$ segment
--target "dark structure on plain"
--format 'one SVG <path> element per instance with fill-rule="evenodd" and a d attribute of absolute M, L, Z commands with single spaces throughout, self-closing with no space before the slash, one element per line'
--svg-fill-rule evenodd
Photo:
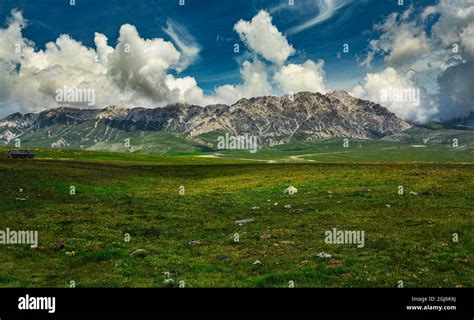
<path fill-rule="evenodd" d="M 35 153 L 33 151 L 25 150 L 9 150 L 8 153 L 8 158 L 19 158 L 24 159 L 29 158 L 33 158 L 35 157 Z"/>

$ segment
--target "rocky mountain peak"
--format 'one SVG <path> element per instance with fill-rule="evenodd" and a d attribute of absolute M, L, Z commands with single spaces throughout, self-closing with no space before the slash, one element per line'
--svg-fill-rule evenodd
<path fill-rule="evenodd" d="M 128 114 L 130 111 L 130 109 L 123 108 L 118 106 L 113 105 L 105 108 L 99 112 L 96 116 L 96 118 L 101 119 L 119 119 L 126 118 Z"/>
<path fill-rule="evenodd" d="M 334 137 L 346 137 L 362 139 L 375 139 L 408 129 L 410 125 L 380 105 L 353 97 L 345 91 L 336 91 L 325 94 L 306 92 L 302 92 L 281 97 L 267 96 L 241 99 L 231 106 L 219 104 L 202 107 L 194 105 L 177 103 L 166 107 L 153 109 L 141 108 L 128 109 L 113 105 L 102 109 L 79 109 L 63 107 L 44 111 L 33 116 L 17 114 L 11 115 L 0 122 L 0 138 L 5 142 L 13 136 L 26 135 L 37 131 L 46 130 L 45 138 L 51 138 L 55 129 L 59 135 L 69 131 L 74 132 L 74 137 L 58 137 L 66 140 L 81 137 L 81 142 L 116 139 L 121 131 L 162 131 L 179 133 L 192 137 L 214 132 L 227 132 L 235 135 L 246 134 L 257 136 L 261 144 L 279 144 L 294 141 L 309 141 Z M 100 122 L 106 127 L 106 131 L 99 134 Z M 8 132 L 1 124 L 9 122 Z"/>

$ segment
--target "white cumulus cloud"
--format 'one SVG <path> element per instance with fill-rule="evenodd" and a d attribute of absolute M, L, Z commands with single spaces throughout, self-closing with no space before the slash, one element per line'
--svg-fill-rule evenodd
<path fill-rule="evenodd" d="M 414 77 L 415 73 L 411 71 L 404 74 L 399 73 L 393 67 L 388 67 L 381 72 L 375 73 L 369 73 L 365 76 L 363 84 L 357 86 L 353 88 L 351 94 L 357 97 L 370 100 L 384 106 L 401 118 L 414 122 L 423 123 L 431 119 L 437 113 L 437 109 L 424 89 L 416 85 Z"/>
<path fill-rule="evenodd" d="M 269 95 L 273 93 L 271 83 L 269 83 L 267 71 L 264 64 L 260 60 L 256 60 L 253 62 L 245 61 L 243 64 L 240 72 L 242 77 L 243 83 L 236 85 L 226 85 L 216 88 L 216 97 L 218 101 L 230 104 L 241 98 L 252 98 L 250 97 Z"/>
<path fill-rule="evenodd" d="M 288 42 L 285 36 L 273 25 L 271 16 L 265 11 L 261 11 L 249 22 L 241 20 L 233 27 L 242 40 L 253 53 L 261 56 L 272 64 L 268 67 L 257 59 L 252 64 L 248 61 L 244 62 L 241 71 L 243 82 L 244 83 L 236 86 L 228 85 L 216 89 L 217 97 L 225 101 L 229 101 L 233 96 L 244 97 L 267 95 L 272 93 L 272 86 L 269 79 L 273 79 L 277 91 L 284 93 L 306 91 L 321 92 L 325 91 L 324 79 L 325 75 L 324 68 L 324 61 L 321 60 L 316 63 L 311 60 L 307 60 L 304 64 L 285 64 L 288 58 L 295 53 L 294 48 Z"/>
<path fill-rule="evenodd" d="M 302 91 L 320 92 L 325 94 L 325 82 L 324 61 L 321 60 L 316 63 L 308 59 L 304 64 L 289 64 L 283 67 L 275 74 L 274 79 L 284 93 L 294 93 Z"/>
<path fill-rule="evenodd" d="M 408 120 L 419 122 L 426 122 L 434 120 L 440 120 L 444 121 L 467 116 L 474 111 L 474 86 L 474 0 L 440 0 L 436 5 L 428 6 L 422 10 L 412 7 L 402 13 L 392 13 L 381 23 L 375 25 L 374 30 L 381 33 L 379 38 L 370 40 L 368 54 L 362 65 L 369 65 L 378 54 L 382 55 L 389 67 L 379 72 L 368 73 L 362 84 L 354 88 L 353 92 L 359 96 L 380 102 L 398 115 Z M 421 104 L 417 107 L 409 103 L 390 103 L 377 100 L 378 93 L 389 86 L 408 88 L 420 88 L 422 94 Z M 428 92 L 423 88 L 430 88 Z"/>
<path fill-rule="evenodd" d="M 57 90 L 68 88 L 93 90 L 95 94 L 95 106 L 90 106 L 89 101 L 68 102 L 73 106 L 82 107 L 103 107 L 114 104 L 129 107 L 139 106 L 150 107 L 163 106 L 167 104 L 180 101 L 192 103 L 203 103 L 204 95 L 193 77 L 176 78 L 168 73 L 173 69 L 180 71 L 195 59 L 199 52 L 189 40 L 189 35 L 182 36 L 180 28 L 169 23 L 168 31 L 172 39 L 182 51 L 178 50 L 173 43 L 160 38 L 152 39 L 142 39 L 134 25 L 126 24 L 121 26 L 117 43 L 115 47 L 110 46 L 105 35 L 98 33 L 94 36 L 95 48 L 90 48 L 64 34 L 59 36 L 54 42 L 47 42 L 43 50 L 37 50 L 33 42 L 23 37 L 22 31 L 28 25 L 20 11 L 12 11 L 12 16 L 8 19 L 6 29 L 0 29 L 0 109 L 3 114 L 15 111 L 35 112 L 65 104 L 55 100 Z"/>
<path fill-rule="evenodd" d="M 134 25 L 125 24 L 120 27 L 117 43 L 112 45 L 104 34 L 96 32 L 94 36 L 94 47 L 89 47 L 65 34 L 59 36 L 56 40 L 46 43 L 44 49 L 38 49 L 34 43 L 23 36 L 23 30 L 28 24 L 20 11 L 13 11 L 4 29 L 0 28 L 0 113 L 4 115 L 14 112 L 36 112 L 65 105 L 74 107 L 103 108 L 110 105 L 117 105 L 125 107 L 161 107 L 171 103 L 182 102 L 201 105 L 216 103 L 233 104 L 239 99 L 285 92 L 314 91 L 324 91 L 324 61 L 313 62 L 309 60 L 302 64 L 286 63 L 287 59 L 296 52 L 272 22 L 272 18 L 266 11 L 260 11 L 250 22 L 238 21 L 234 28 L 251 51 L 251 55 L 240 65 L 241 83 L 219 86 L 207 96 L 192 76 L 180 77 L 176 75 L 199 58 L 200 46 L 184 27 L 170 20 L 164 29 L 171 41 L 161 38 L 143 39 Z M 64 89 L 94 90 L 95 96 L 93 101 L 57 101 L 57 91 Z"/>
<path fill-rule="evenodd" d="M 470 23 L 474 21 L 474 0 L 440 0 L 438 4 L 429 9 L 426 15 L 433 14 L 439 14 L 439 18 L 432 29 L 433 35 L 435 38 L 440 40 L 444 46 L 450 46 L 454 43 L 458 43 L 461 39 L 460 36 L 463 31 Z"/>
<path fill-rule="evenodd" d="M 385 56 L 385 60 L 390 66 L 399 67 L 412 63 L 430 51 L 430 47 L 429 40 L 423 28 L 414 21 L 409 20 L 412 10 L 410 9 L 402 13 L 391 13 L 382 23 L 374 25 L 374 30 L 381 33 L 380 38 L 369 41 L 369 53 L 366 60 L 363 61 L 362 65 L 370 66 L 373 59 L 376 54 L 381 54 Z"/>
<path fill-rule="evenodd" d="M 255 16 L 254 16 L 250 22 L 241 20 L 235 24 L 234 29 L 239 35 L 242 41 L 252 50 L 260 55 L 267 60 L 275 63 L 282 64 L 292 55 L 296 52 L 294 49 L 280 31 L 273 25 L 271 17 L 267 11 L 262 10 Z"/>

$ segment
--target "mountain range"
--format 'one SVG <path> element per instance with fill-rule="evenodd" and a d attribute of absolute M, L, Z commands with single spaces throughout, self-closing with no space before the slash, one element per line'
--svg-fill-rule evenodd
<path fill-rule="evenodd" d="M 236 136 L 245 134 L 257 137 L 260 145 L 275 145 L 289 143 L 296 141 L 314 141 L 336 137 L 358 139 L 377 139 L 400 134 L 414 126 L 378 104 L 356 98 L 343 91 L 336 91 L 325 94 L 305 92 L 280 97 L 270 96 L 242 99 L 231 105 L 211 105 L 204 107 L 186 104 L 175 104 L 162 108 L 122 108 L 118 106 L 109 106 L 103 109 L 82 109 L 70 107 L 62 107 L 48 110 L 38 113 L 13 113 L 0 121 L 0 142 L 6 145 L 14 145 L 20 140 L 22 146 L 31 147 L 53 147 L 91 149 L 146 151 L 152 152 L 210 150 L 215 149 L 217 136 L 227 133 Z"/>

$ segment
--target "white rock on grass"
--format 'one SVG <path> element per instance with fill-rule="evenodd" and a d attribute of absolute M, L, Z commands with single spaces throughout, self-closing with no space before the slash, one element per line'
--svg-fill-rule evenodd
<path fill-rule="evenodd" d="M 289 209 L 291 208 L 291 205 L 289 204 L 287 205 L 285 205 L 284 208 Z"/>
<path fill-rule="evenodd" d="M 318 253 L 317 256 L 319 258 L 324 259 L 328 259 L 332 257 L 332 255 L 324 252 L 320 252 L 322 253 Z"/>
<path fill-rule="evenodd" d="M 298 192 L 297 188 L 296 188 L 292 186 L 291 186 L 284 190 L 284 193 L 287 194 L 292 195 L 297 193 Z"/>
<path fill-rule="evenodd" d="M 253 219 L 242 219 L 244 220 L 239 220 L 234 222 L 240 226 L 244 225 L 245 224 L 250 223 L 256 221 Z"/>
<path fill-rule="evenodd" d="M 205 245 L 209 243 L 209 241 L 207 240 L 191 240 L 193 241 L 189 241 L 188 244 L 192 246 L 197 245 Z"/>

